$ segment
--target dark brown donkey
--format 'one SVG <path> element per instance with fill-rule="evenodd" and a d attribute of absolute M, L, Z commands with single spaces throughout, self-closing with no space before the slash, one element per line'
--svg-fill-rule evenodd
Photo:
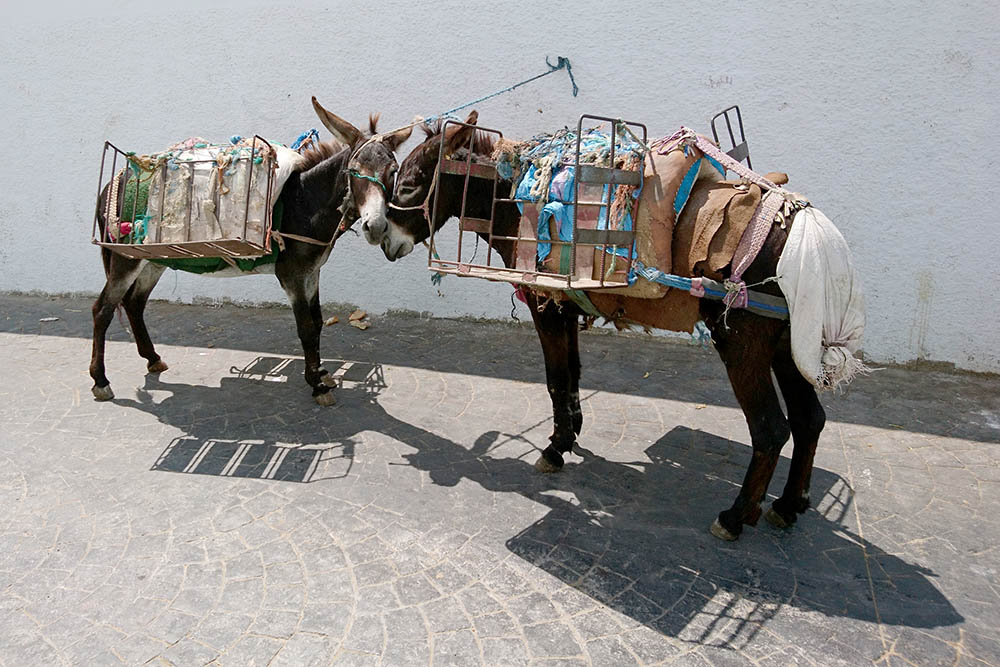
<path fill-rule="evenodd" d="M 809 505 L 809 487 L 815 449 L 826 415 L 811 384 L 800 374 L 791 356 L 788 322 L 763 317 L 744 310 L 732 309 L 727 316 L 728 328 L 722 324 L 724 309 L 722 302 L 700 299 L 700 313 L 711 332 L 715 347 L 725 364 L 733 390 L 747 420 L 752 441 L 752 459 L 742 487 L 731 509 L 721 512 L 711 531 L 720 538 L 737 539 L 744 524 L 755 525 L 761 514 L 760 507 L 784 444 L 791 434 L 795 446 L 785 490 L 767 514 L 767 520 L 780 527 L 790 526 Z M 559 471 L 583 426 L 579 390 L 580 365 L 578 335 L 581 311 L 570 302 L 538 309 L 539 300 L 529 292 L 527 299 L 542 346 L 554 416 L 554 432 L 535 467 L 546 472 Z M 427 128 L 427 139 L 402 162 L 394 200 L 389 212 L 389 230 L 380 245 L 390 262 L 405 255 L 429 236 L 428 196 L 436 169 L 441 129 Z M 597 309 L 604 313 L 615 313 L 636 324 L 659 328 L 666 300 L 638 299 L 587 292 Z M 775 224 L 761 252 L 743 276 L 748 285 L 773 276 L 788 233 Z M 436 229 L 460 213 L 464 176 L 440 174 L 436 186 L 438 193 Z M 492 181 L 470 178 L 466 215 L 489 219 L 493 193 Z M 496 236 L 517 236 L 520 214 L 514 203 L 498 203 L 493 217 Z M 455 152 L 469 143 L 473 129 L 460 126 L 448 126 L 445 153 Z M 508 267 L 513 266 L 513 242 L 495 240 L 493 246 Z M 479 135 L 475 140 L 474 153 L 487 161 L 493 149 L 489 140 Z M 771 375 L 772 369 L 788 410 L 788 418 L 783 414 Z M 760 291 L 781 295 L 774 283 L 768 283 Z M 687 206 L 678 224 L 684 224 L 684 216 L 695 215 L 693 206 Z M 690 200 L 698 200 L 698 190 L 711 184 L 699 183 Z M 476 123 L 475 111 L 467 122 Z"/>
<path fill-rule="evenodd" d="M 290 299 L 305 358 L 305 379 L 319 405 L 331 405 L 334 401 L 329 375 L 320 365 L 319 343 L 322 321 L 318 290 L 320 269 L 327 259 L 336 240 L 359 218 L 369 241 L 378 241 L 386 230 L 387 183 L 391 185 L 398 166 L 393 151 L 410 136 L 411 127 L 380 137 L 376 132 L 377 115 L 370 118 L 370 134 L 365 133 L 322 107 L 314 97 L 312 101 L 317 115 L 338 141 L 321 144 L 306 154 L 284 186 L 279 198 L 283 205 L 282 232 L 286 237 L 274 263 L 264 265 L 257 272 L 273 272 Z M 155 350 L 143 318 L 146 302 L 166 267 L 148 261 L 131 259 L 102 248 L 102 258 L 107 278 L 106 284 L 93 307 L 94 331 L 90 374 L 94 381 L 92 391 L 97 401 L 114 398 L 105 370 L 104 358 L 105 334 L 117 307 L 122 304 L 130 322 L 140 356 L 146 359 L 149 373 L 165 372 L 167 367 Z M 101 197 L 100 211 L 106 211 L 107 187 Z M 238 269 L 226 269 L 226 275 L 241 275 Z M 106 223 L 102 214 L 98 219 L 102 232 Z M 295 240 L 294 236 L 310 239 L 319 243 Z"/>

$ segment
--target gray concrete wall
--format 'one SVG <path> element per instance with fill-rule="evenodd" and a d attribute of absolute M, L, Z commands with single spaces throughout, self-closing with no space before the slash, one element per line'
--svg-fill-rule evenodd
<path fill-rule="evenodd" d="M 332 4 L 304 2 L 280 9 L 269 2 L 218 3 L 208 10 L 193 3 L 88 2 L 83 5 L 4 3 L 0 15 L 6 27 L 0 46 L 0 108 L 7 159 L 0 161 L 0 233 L 0 291 L 97 292 L 104 282 L 96 250 L 88 244 L 101 143 L 107 138 L 128 149 L 151 152 L 194 134 L 214 140 L 254 132 L 285 142 L 317 123 L 308 104 L 310 95 L 359 125 L 370 111 L 382 111 L 386 128 L 444 110 L 543 70 L 545 54 L 570 56 L 582 91 L 573 99 L 565 75 L 557 74 L 479 107 L 481 122 L 519 138 L 572 123 L 584 111 L 645 120 L 656 137 L 685 124 L 705 131 L 711 113 L 735 102 L 745 111 L 755 167 L 788 171 L 793 188 L 806 194 L 836 222 L 851 244 L 867 286 L 869 325 L 864 350 L 874 361 L 938 360 L 975 370 L 1000 372 L 1000 309 L 996 308 L 998 220 L 988 201 L 995 171 L 997 66 L 1000 54 L 995 34 L 1000 18 L 996 3 L 824 2 L 752 3 L 724 11 L 722 3 L 633 3 L 634 9 L 581 0 L 570 4 L 498 3 L 485 9 L 466 2 Z M 439 292 L 430 285 L 420 252 L 390 266 L 378 251 L 351 237 L 337 248 L 322 278 L 323 300 L 355 302 L 374 312 L 403 307 L 443 316 L 505 317 L 510 310 L 509 287 L 449 278 Z M 201 298 L 256 302 L 284 299 L 272 277 L 219 280 L 168 274 L 153 296 L 183 301 Z"/>

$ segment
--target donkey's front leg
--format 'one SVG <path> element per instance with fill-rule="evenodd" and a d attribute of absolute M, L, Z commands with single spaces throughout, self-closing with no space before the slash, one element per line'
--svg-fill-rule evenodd
<path fill-rule="evenodd" d="M 571 341 L 570 331 L 575 338 L 578 317 L 565 313 L 558 303 L 550 302 L 540 311 L 537 306 L 537 298 L 531 297 L 528 302 L 541 344 L 545 361 L 547 386 L 553 406 L 554 428 L 548 445 L 534 466 L 541 472 L 557 472 L 564 464 L 564 454 L 572 450 L 578 430 L 577 421 L 582 425 L 582 415 L 578 420 L 574 414 L 579 411 L 578 403 L 574 403 L 574 375 L 571 361 L 574 357 L 575 339 Z M 576 362 L 578 378 L 579 361 L 577 352 Z M 578 402 L 578 389 L 576 389 L 576 399 Z"/>
<path fill-rule="evenodd" d="M 565 324 L 569 350 L 570 392 L 570 406 L 573 431 L 577 436 L 582 432 L 583 420 L 579 383 L 581 372 L 581 366 L 578 341 L 580 328 L 579 319 L 575 316 L 566 317 Z"/>
<path fill-rule="evenodd" d="M 286 275 L 276 266 L 279 281 L 289 298 L 295 317 L 298 335 L 302 344 L 305 362 L 304 380 L 313 388 L 313 396 L 318 404 L 325 406 L 333 405 L 335 401 L 330 385 L 322 381 L 324 373 L 320 365 L 319 340 L 322 324 L 321 316 L 315 316 L 319 311 L 318 280 L 319 274 L 318 269 L 306 275 Z"/>
<path fill-rule="evenodd" d="M 312 318 L 315 330 L 320 333 L 323 329 L 324 323 L 318 292 L 318 270 L 317 273 L 317 288 L 310 300 L 310 314 Z M 331 388 L 336 387 L 336 381 L 333 375 L 320 365 L 318 371 L 318 376 L 321 383 Z M 317 337 L 317 357 L 319 357 L 319 342 Z M 332 401 L 333 393 L 327 392 Z"/>

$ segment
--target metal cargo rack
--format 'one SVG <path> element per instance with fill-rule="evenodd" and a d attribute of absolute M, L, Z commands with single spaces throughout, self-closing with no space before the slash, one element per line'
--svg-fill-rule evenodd
<path fill-rule="evenodd" d="M 431 224 L 428 268 L 438 273 L 480 278 L 554 289 L 589 290 L 628 287 L 628 272 L 635 258 L 639 198 L 633 198 L 627 211 L 632 217 L 632 229 L 611 229 L 610 213 L 618 186 L 641 187 L 645 163 L 644 152 L 638 170 L 615 168 L 615 159 L 619 133 L 628 134 L 645 149 L 647 133 L 645 125 L 614 118 L 584 114 L 578 119 L 572 162 L 563 162 L 574 167 L 573 201 L 573 224 L 572 240 L 562 241 L 556 233 L 549 239 L 537 239 L 537 225 L 526 223 L 528 207 L 547 204 L 548 191 L 539 201 L 497 196 L 499 174 L 493 162 L 473 162 L 474 131 L 470 136 L 465 160 L 447 159 L 443 151 L 449 126 L 466 127 L 502 139 L 502 132 L 452 120 L 447 120 L 442 128 L 436 179 L 445 174 L 465 176 L 458 228 L 458 249 L 455 259 L 446 259 L 436 256 L 434 241 L 435 232 Z M 580 163 L 583 123 L 596 120 L 598 128 L 611 124 L 608 167 Z M 467 213 L 468 188 L 472 177 L 492 181 L 493 198 L 489 218 L 470 217 Z M 494 225 L 497 204 L 524 204 L 526 209 L 515 236 L 497 234 Z M 554 271 L 535 261 L 538 243 L 569 249 L 569 268 L 566 272 Z M 483 234 L 488 240 L 486 264 L 476 263 L 462 258 L 462 242 L 465 232 Z M 512 267 L 505 266 L 491 247 L 494 240 L 514 242 L 514 256 L 521 259 Z M 607 211 L 605 229 L 596 229 L 602 207 Z M 438 191 L 433 194 L 432 219 L 437 219 Z M 621 259 L 621 269 L 610 272 L 618 263 Z M 627 255 L 617 255 L 619 249 L 627 250 Z M 597 198 L 592 197 L 595 189 L 599 192 Z"/>
<path fill-rule="evenodd" d="M 161 164 L 152 170 L 142 167 L 134 158 L 134 154 L 124 152 L 109 141 L 105 142 L 102 156 L 95 215 L 92 232 L 92 243 L 127 257 L 139 259 L 222 258 L 226 259 L 255 258 L 270 253 L 270 236 L 273 212 L 269 203 L 272 197 L 275 159 L 269 142 L 255 134 L 250 141 L 251 154 L 235 156 L 231 164 L 232 169 L 247 169 L 247 184 L 244 196 L 242 232 L 237 238 L 192 238 L 191 223 L 195 202 L 191 200 L 196 165 L 217 164 L 214 159 L 186 160 L 182 164 L 191 165 L 188 186 L 188 203 L 187 220 L 184 226 L 184 241 L 162 242 L 162 230 L 159 225 L 153 228 L 153 237 L 136 243 L 130 233 L 125 241 L 119 235 L 117 240 L 111 235 L 112 225 L 119 225 L 123 216 L 127 189 L 132 183 L 135 190 L 130 219 L 135 225 L 141 181 L 161 178 L 160 208 L 162 212 L 166 188 L 166 166 Z M 267 163 L 266 201 L 260 235 L 248 229 L 251 196 L 254 178 L 254 161 L 258 157 Z M 215 193 L 215 210 L 219 209 L 220 197 L 217 187 Z M 102 208 L 101 196 L 107 186 L 108 198 Z M 102 230 L 99 223 L 103 213 L 105 223 Z M 112 201 L 112 193 L 117 193 L 116 201 Z"/>

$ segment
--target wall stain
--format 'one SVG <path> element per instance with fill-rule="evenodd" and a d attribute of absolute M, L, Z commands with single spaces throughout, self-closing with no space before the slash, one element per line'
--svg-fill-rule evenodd
<path fill-rule="evenodd" d="M 917 360 L 923 360 L 927 359 L 926 341 L 934 292 L 934 281 L 932 271 L 924 269 L 917 273 L 917 302 L 915 322 L 911 330 L 910 347 L 914 350 Z"/>

